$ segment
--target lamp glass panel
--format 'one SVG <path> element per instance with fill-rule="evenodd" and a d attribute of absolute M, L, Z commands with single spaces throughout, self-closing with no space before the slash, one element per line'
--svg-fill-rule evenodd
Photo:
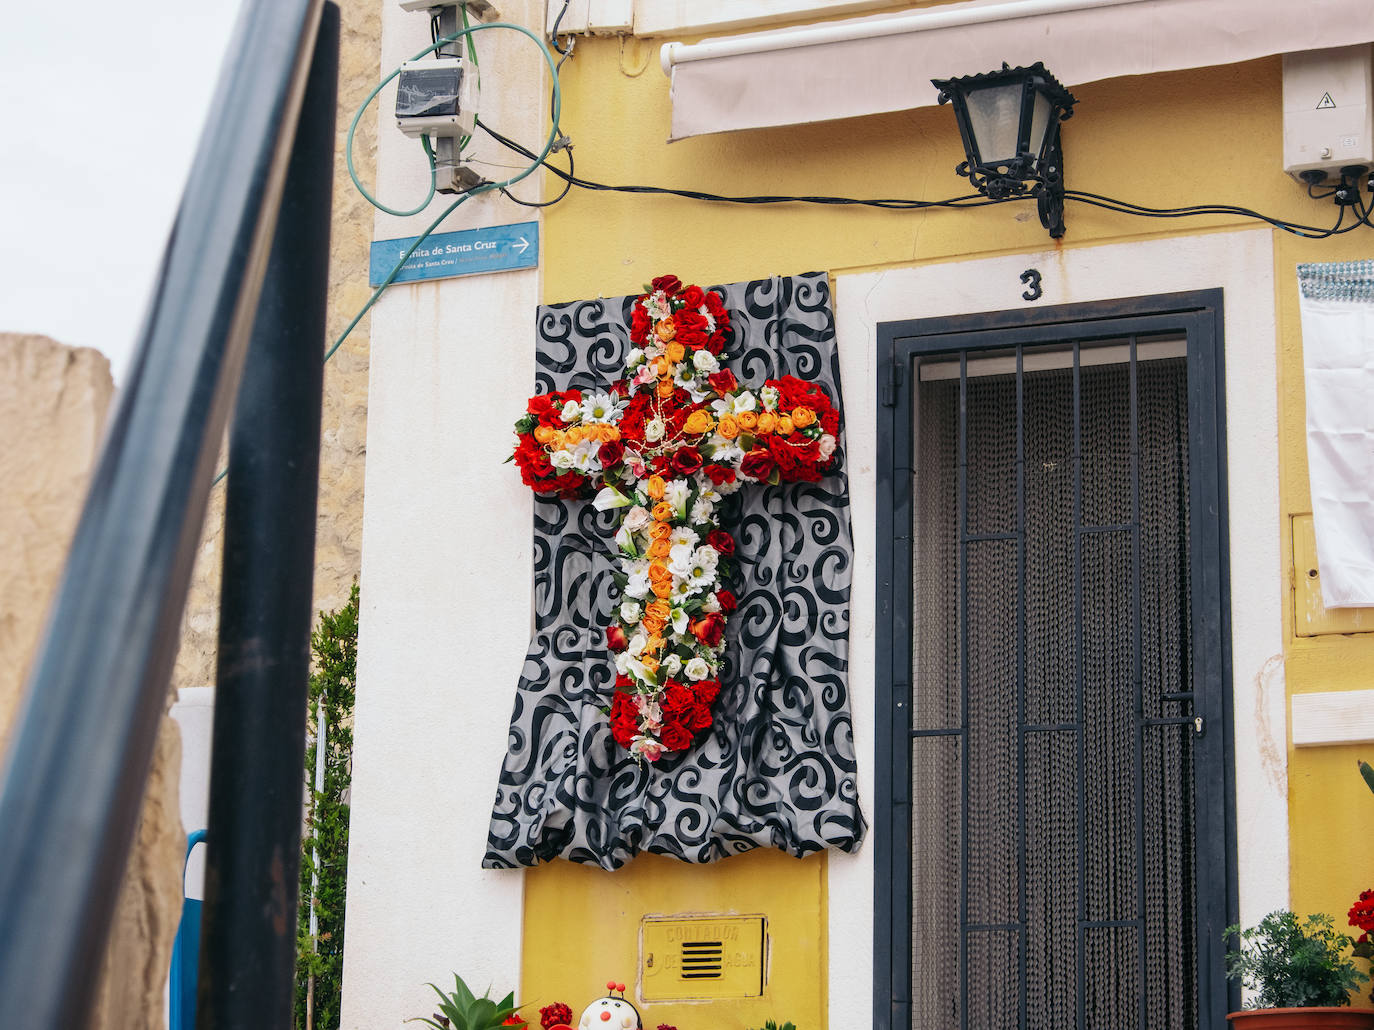
<path fill-rule="evenodd" d="M 984 166 L 1008 164 L 1017 159 L 1023 87 L 1020 81 L 988 86 L 971 90 L 967 94 L 967 107 L 970 130 L 978 149 L 979 162 Z"/>
<path fill-rule="evenodd" d="M 1032 154 L 1036 155 L 1037 160 L 1043 156 L 1047 130 L 1050 125 L 1052 106 L 1051 102 L 1042 92 L 1036 91 L 1034 95 L 1032 113 L 1031 131 L 1029 139 L 1029 143 Z"/>

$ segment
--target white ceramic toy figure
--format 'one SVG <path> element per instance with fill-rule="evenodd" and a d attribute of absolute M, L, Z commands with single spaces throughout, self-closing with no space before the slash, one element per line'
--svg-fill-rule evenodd
<path fill-rule="evenodd" d="M 643 1030 L 638 1010 L 624 998 L 625 984 L 610 981 L 606 984 L 608 995 L 594 1001 L 583 1011 L 577 1030 Z"/>

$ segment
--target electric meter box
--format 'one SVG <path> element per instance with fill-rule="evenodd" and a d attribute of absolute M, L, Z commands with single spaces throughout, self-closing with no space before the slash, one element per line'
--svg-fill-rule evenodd
<path fill-rule="evenodd" d="M 1285 54 L 1283 60 L 1284 170 L 1301 182 L 1300 172 L 1322 170 L 1331 179 L 1338 179 L 1341 167 L 1374 164 L 1374 78 L 1371 74 L 1373 48 L 1369 44 Z"/>
<path fill-rule="evenodd" d="M 409 137 L 451 138 L 471 135 L 475 128 L 478 94 L 477 77 L 463 58 L 442 58 L 407 62 L 402 65 L 398 80 L 395 111 L 398 127 Z"/>

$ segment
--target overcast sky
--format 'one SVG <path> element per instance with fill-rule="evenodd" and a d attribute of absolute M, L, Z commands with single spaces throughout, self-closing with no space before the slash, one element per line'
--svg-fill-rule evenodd
<path fill-rule="evenodd" d="M 110 357 L 117 382 L 122 378 L 219 71 L 228 38 L 240 8 L 240 0 L 124 0 L 117 4 L 87 0 L 8 0 L 0 14 L 0 331 L 41 332 L 64 343 L 97 348 Z"/>

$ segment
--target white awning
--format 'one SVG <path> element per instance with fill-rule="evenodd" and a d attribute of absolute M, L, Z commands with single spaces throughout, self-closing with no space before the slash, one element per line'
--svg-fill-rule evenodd
<path fill-rule="evenodd" d="M 929 80 L 992 71 L 1005 61 L 1015 66 L 1041 61 L 1066 86 L 1109 78 L 1234 63 L 1275 54 L 1345 46 L 1374 40 L 1373 0 L 974 0 L 929 8 L 721 38 L 690 45 L 669 42 L 661 50 L 662 65 L 672 81 L 671 140 L 707 133 L 813 122 L 935 105 L 938 95 Z"/>

